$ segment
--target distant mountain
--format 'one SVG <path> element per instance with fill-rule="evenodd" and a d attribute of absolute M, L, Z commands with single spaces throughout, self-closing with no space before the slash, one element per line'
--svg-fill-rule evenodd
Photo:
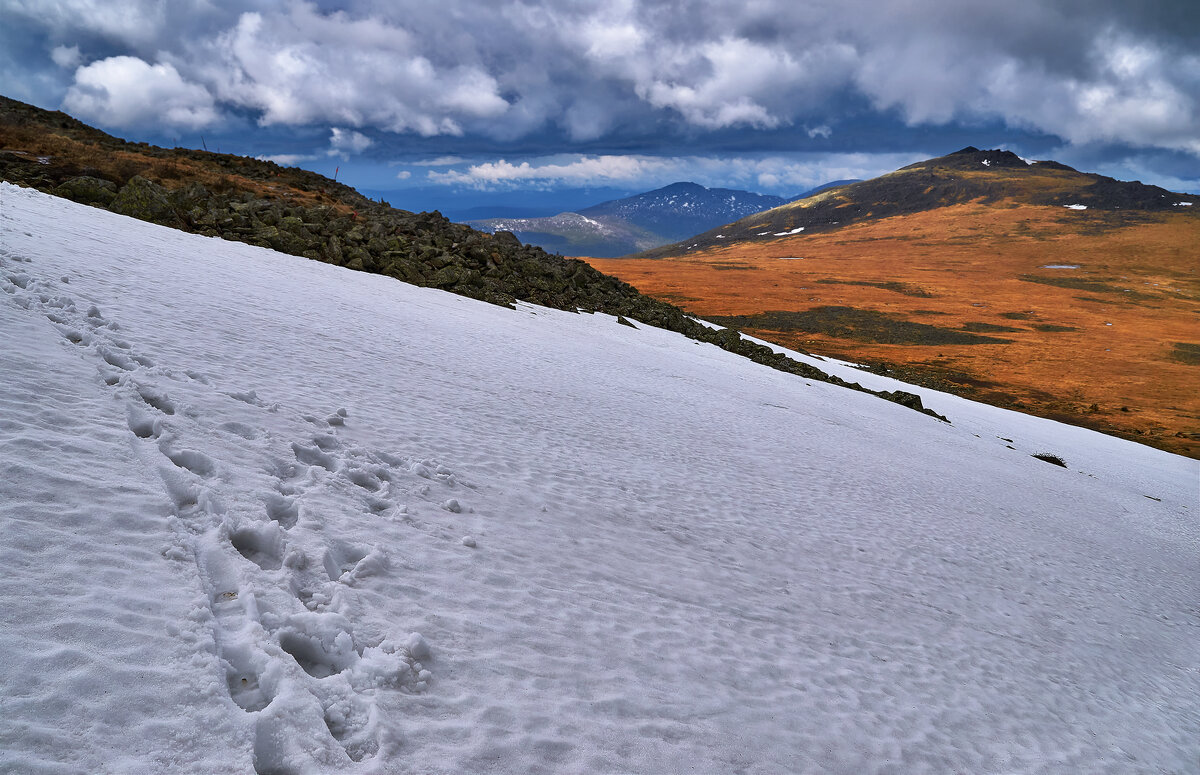
<path fill-rule="evenodd" d="M 1200 279 L 1196 274 L 1200 227 L 1200 197 L 1075 170 L 1058 162 L 1025 160 L 1008 151 L 967 148 L 865 181 L 837 186 L 645 253 L 616 260 L 589 259 L 595 267 L 719 325 L 734 326 L 774 343 L 834 355 L 969 397 L 1116 434 L 1200 458 L 1200 399 L 1195 388 L 1200 367 Z"/>
<path fill-rule="evenodd" d="M 361 193 L 372 199 L 385 201 L 394 207 L 414 211 L 438 211 L 453 222 L 463 223 L 475 220 L 497 218 L 526 218 L 545 217 L 568 211 L 576 212 L 600 202 L 629 196 L 636 193 L 636 189 L 603 186 L 554 188 L 554 190 L 482 191 L 437 185 L 426 185 L 397 189 L 358 189 Z"/>
<path fill-rule="evenodd" d="M 722 188 L 708 188 L 694 183 L 680 182 L 652 191 L 623 199 L 605 202 L 581 211 L 583 215 L 594 218 L 605 217 L 618 217 L 634 225 L 673 239 L 679 239 L 696 233 L 695 228 L 701 224 L 718 225 L 786 203 L 782 197 Z"/>
<path fill-rule="evenodd" d="M 494 218 L 469 221 L 470 225 L 485 231 L 511 231 L 524 241 L 561 254 L 616 257 L 655 247 L 787 203 L 785 198 L 731 189 L 709 188 L 690 182 L 679 182 L 653 191 L 605 202 L 573 212 L 564 212 L 551 217 L 535 218 Z"/>
<path fill-rule="evenodd" d="M 840 229 L 855 223 L 918 213 L 971 202 L 998 204 L 1002 202 L 1034 206 L 1070 205 L 1082 210 L 1172 212 L 1183 195 L 1139 182 L 1126 182 L 1091 173 L 1083 173 L 1056 161 L 1029 161 L 1007 150 L 984 150 L 968 147 L 954 153 L 913 164 L 871 180 L 823 187 L 813 194 L 691 236 L 679 242 L 649 250 L 644 257 L 669 256 L 695 250 L 740 243 L 761 242 Z"/>

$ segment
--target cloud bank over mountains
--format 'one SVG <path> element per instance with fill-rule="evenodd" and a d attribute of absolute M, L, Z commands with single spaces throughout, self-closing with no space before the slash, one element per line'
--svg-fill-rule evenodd
<path fill-rule="evenodd" d="M 1108 146 L 1200 159 L 1200 14 L 1189 0 L 1160 0 L 1140 3 L 1070 0 L 915 0 L 901 4 L 861 0 L 723 0 L 524 2 L 346 0 L 338 3 L 187 0 L 168 4 L 146 0 L 0 0 L 8 55 L 1 54 L 8 95 L 64 109 L 114 130 L 166 125 L 181 130 L 215 129 L 239 121 L 260 127 L 335 127 L 368 140 L 378 132 L 413 138 L 471 139 L 479 148 L 543 143 L 565 152 L 574 146 L 662 154 L 653 144 L 741 144 L 781 135 L 803 145 L 865 151 L 872 133 L 989 125 L 1051 138 L 1064 146 Z M 359 149 L 333 146 L 339 154 Z"/>

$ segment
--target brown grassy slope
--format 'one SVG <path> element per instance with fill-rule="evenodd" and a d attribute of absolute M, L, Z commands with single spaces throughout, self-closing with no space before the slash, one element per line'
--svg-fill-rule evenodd
<path fill-rule="evenodd" d="M 182 149 L 166 149 L 143 143 L 126 142 L 85 124 L 64 113 L 46 111 L 0 96 L 0 165 L 24 167 L 33 162 L 44 181 L 32 181 L 53 185 L 80 175 L 87 175 L 114 181 L 119 187 L 138 175 L 173 190 L 197 181 L 213 192 L 228 194 L 247 193 L 293 205 L 307 207 L 325 205 L 347 213 L 366 199 L 351 188 L 310 172 L 244 157 Z"/>
<path fill-rule="evenodd" d="M 646 251 L 640 257 L 671 257 L 735 242 L 767 243 L 799 227 L 808 235 L 842 229 L 852 224 L 968 203 L 1000 207 L 1016 203 L 1031 205 L 1087 204 L 1092 215 L 1107 213 L 1105 222 L 1093 221 L 1094 226 L 1122 226 L 1141 216 L 1172 211 L 1179 197 L 1164 189 L 1077 171 L 1055 162 L 1028 163 L 1009 151 L 968 149 L 914 164 L 880 177 L 830 189 L 816 195 L 759 213 L 680 242 Z"/>
<path fill-rule="evenodd" d="M 361 271 L 366 271 L 510 307 L 516 299 L 574 312 L 607 312 L 631 327 L 631 320 L 674 331 L 785 372 L 862 391 L 944 420 L 922 406 L 918 396 L 904 391 L 871 391 L 790 359 L 728 331 L 713 331 L 670 304 L 642 295 L 632 287 L 580 261 L 548 254 L 534 246 L 521 244 L 510 232 L 488 234 L 449 221 L 436 212 L 415 214 L 370 201 L 350 188 L 313 173 L 247 158 L 183 149 L 167 149 L 119 140 L 59 112 L 50 112 L 0 96 L 0 179 L 186 231 L 240 241 Z"/>
<path fill-rule="evenodd" d="M 704 317 L 741 316 L 725 321 L 781 344 L 887 365 L 901 377 L 992 403 L 1108 432 L 1192 457 L 1200 457 L 1200 218 L 1187 209 L 1119 213 L 1027 204 L 1011 199 L 946 206 L 800 235 L 698 249 L 671 258 L 590 260 L 594 267 Z M 944 344 L 911 336 L 902 344 L 880 343 L 887 336 L 830 307 L 856 308 L 956 332 L 965 330 L 1008 342 Z M 758 315 L 778 311 L 808 312 L 807 316 Z M 1079 269 L 1044 269 L 1047 264 L 1078 264 Z"/>

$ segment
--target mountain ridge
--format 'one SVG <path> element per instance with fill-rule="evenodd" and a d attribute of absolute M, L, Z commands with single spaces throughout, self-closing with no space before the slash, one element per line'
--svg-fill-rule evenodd
<path fill-rule="evenodd" d="M 920 384 L 1137 440 L 1183 454 L 1200 457 L 1200 402 L 1192 389 L 1200 343 L 1195 324 L 1200 298 L 1196 244 L 1200 246 L 1200 198 L 1081 171 L 1053 161 L 1030 162 L 1008 151 L 967 148 L 868 180 L 836 187 L 671 245 L 616 260 L 591 259 L 593 265 L 718 324 L 735 326 L 780 345 L 835 355 Z"/>
<path fill-rule="evenodd" d="M 651 248 L 786 202 L 786 198 L 727 188 L 710 188 L 691 182 L 677 182 L 651 191 L 599 203 L 589 207 L 540 218 L 497 218 L 471 220 L 469 224 L 487 230 L 508 230 L 523 240 L 566 255 L 592 255 L 600 257 L 615 257 Z"/>
<path fill-rule="evenodd" d="M 644 251 L 640 256 L 652 259 L 720 245 L 716 240 L 758 242 L 802 232 L 810 234 L 834 230 L 867 220 L 910 214 L 976 201 L 991 204 L 1007 201 L 1036 206 L 1081 206 L 1104 213 L 1122 211 L 1167 212 L 1179 208 L 1174 204 L 1189 195 L 1134 181 L 1120 181 L 1098 174 L 1080 172 L 1066 165 L 1050 160 L 1028 161 L 1007 150 L 981 150 L 970 146 L 950 154 L 911 164 L 873 179 L 837 186 L 668 245 Z"/>

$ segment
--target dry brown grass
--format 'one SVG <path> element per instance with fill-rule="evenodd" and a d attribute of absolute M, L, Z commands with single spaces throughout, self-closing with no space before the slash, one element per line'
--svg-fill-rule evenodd
<path fill-rule="evenodd" d="M 250 193 L 259 198 L 281 199 L 289 204 L 307 207 L 325 205 L 347 213 L 352 210 L 329 193 L 321 190 L 306 190 L 291 184 L 284 171 L 275 180 L 260 180 L 240 174 L 213 161 L 204 161 L 157 149 L 129 144 L 116 148 L 33 127 L 0 123 L 0 149 L 16 152 L 32 158 L 47 157 L 54 173 L 64 178 L 79 175 L 90 175 L 111 180 L 121 186 L 137 174 L 173 190 L 196 181 L 214 192 L 232 194 Z"/>
<path fill-rule="evenodd" d="M 871 310 L 945 328 L 1001 326 L 1020 330 L 998 334 L 1011 343 L 974 345 L 894 345 L 860 342 L 813 332 L 754 330 L 755 334 L 788 346 L 901 366 L 900 373 L 982 400 L 1102 430 L 1196 458 L 1200 451 L 1200 367 L 1177 357 L 1176 343 L 1200 343 L 1200 219 L 1188 214 L 1138 215 L 1133 223 L 1115 229 L 1111 215 L 1008 203 L 999 206 L 974 203 L 856 224 L 833 232 L 725 247 L 668 259 L 587 259 L 593 266 L 699 315 L 747 315 L 768 311 L 800 311 L 835 305 Z M 1022 276 L 1089 280 L 1091 291 L 1029 281 Z M 1046 264 L 1079 264 L 1080 269 L 1041 269 Z M 899 292 L 895 288 L 922 289 L 929 297 Z"/>

